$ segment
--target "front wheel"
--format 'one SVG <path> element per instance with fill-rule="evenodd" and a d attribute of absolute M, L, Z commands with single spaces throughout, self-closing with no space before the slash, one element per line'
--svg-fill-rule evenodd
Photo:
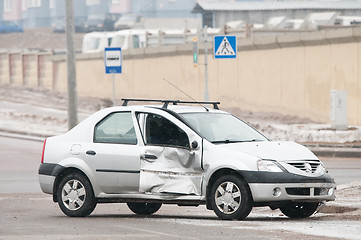
<path fill-rule="evenodd" d="M 282 213 L 290 218 L 306 218 L 311 216 L 317 209 L 320 203 L 309 203 L 305 202 L 307 203 L 293 203 L 279 208 Z"/>
<path fill-rule="evenodd" d="M 162 204 L 160 203 L 151 203 L 133 202 L 128 202 L 127 204 L 130 210 L 135 213 L 139 215 L 150 215 L 158 211 L 160 208 Z"/>
<path fill-rule="evenodd" d="M 211 205 L 214 211 L 219 218 L 225 220 L 240 220 L 244 219 L 248 216 L 252 209 L 252 197 L 247 185 L 243 180 L 238 177 L 234 175 L 227 175 L 225 176 L 221 176 L 214 184 L 211 191 L 211 198 L 210 196 Z"/>
<path fill-rule="evenodd" d="M 59 206 L 64 213 L 68 216 L 73 217 L 84 217 L 89 215 L 95 208 L 97 204 L 96 198 L 94 196 L 93 190 L 91 185 L 88 179 L 84 175 L 77 173 L 72 173 L 65 176 L 61 181 L 58 188 L 57 193 L 57 197 Z"/>

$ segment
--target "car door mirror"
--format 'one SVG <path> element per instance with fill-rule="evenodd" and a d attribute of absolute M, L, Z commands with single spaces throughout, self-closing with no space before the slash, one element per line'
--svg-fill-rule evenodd
<path fill-rule="evenodd" d="M 194 150 L 198 148 L 198 142 L 197 141 L 193 141 L 191 144 L 191 148 Z"/>

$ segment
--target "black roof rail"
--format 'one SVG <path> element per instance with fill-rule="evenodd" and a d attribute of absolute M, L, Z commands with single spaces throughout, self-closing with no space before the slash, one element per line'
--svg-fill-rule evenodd
<path fill-rule="evenodd" d="M 163 107 L 161 108 L 167 108 L 170 103 L 174 105 L 177 105 L 178 103 L 195 104 L 212 104 L 214 109 L 220 110 L 219 109 L 218 104 L 220 104 L 220 102 L 202 101 L 201 102 L 195 101 L 191 101 L 173 100 L 166 100 L 148 99 L 133 99 L 123 98 L 120 100 L 124 101 L 122 105 L 123 106 L 127 106 L 129 102 L 158 102 L 163 103 Z"/>

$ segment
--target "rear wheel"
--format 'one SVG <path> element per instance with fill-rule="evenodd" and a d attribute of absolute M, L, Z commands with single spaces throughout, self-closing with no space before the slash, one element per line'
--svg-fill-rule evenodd
<path fill-rule="evenodd" d="M 319 203 L 292 203 L 292 204 L 281 207 L 280 208 L 280 209 L 282 213 L 290 218 L 306 218 L 311 216 L 317 209 L 319 205 Z"/>
<path fill-rule="evenodd" d="M 65 176 L 61 181 L 58 188 L 57 193 L 57 197 L 59 206 L 64 213 L 68 216 L 73 217 L 84 217 L 89 215 L 93 211 L 96 206 L 97 202 L 94 196 L 93 190 L 89 181 L 84 175 L 77 173 L 72 173 Z"/>
<path fill-rule="evenodd" d="M 227 176 L 221 176 L 215 183 L 212 188 L 211 193 L 211 197 L 210 199 L 212 208 L 218 217 L 225 220 L 240 220 L 244 219 L 248 216 L 251 211 L 252 207 L 252 201 L 251 194 L 248 188 L 246 183 L 238 177 L 234 175 L 229 175 Z"/>
<path fill-rule="evenodd" d="M 131 211 L 139 215 L 150 215 L 158 211 L 160 208 L 162 204 L 160 203 L 150 203 L 134 202 L 131 202 L 127 203 L 128 206 Z"/>

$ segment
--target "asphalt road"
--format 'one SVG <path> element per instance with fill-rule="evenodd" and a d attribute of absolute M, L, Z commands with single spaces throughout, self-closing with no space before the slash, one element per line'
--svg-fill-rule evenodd
<path fill-rule="evenodd" d="M 360 181 L 361 179 L 361 159 L 359 158 L 338 158 L 320 157 L 320 160 L 324 163 L 330 174 L 335 180 L 337 185 L 338 184 L 343 184 L 355 181 Z"/>
<path fill-rule="evenodd" d="M 42 146 L 42 142 L 0 137 L 0 228 L 0 239 L 131 239 L 245 239 L 358 239 L 361 234 L 360 218 L 350 219 L 344 219 L 336 214 L 326 214 L 320 213 L 303 220 L 292 220 L 285 217 L 277 210 L 273 211 L 267 208 L 255 208 L 245 221 L 220 221 L 212 211 L 206 210 L 204 206 L 196 207 L 180 207 L 172 205 L 163 205 L 159 212 L 154 215 L 147 217 L 138 216 L 130 212 L 125 204 L 108 204 L 98 205 L 94 212 L 87 218 L 72 218 L 66 217 L 52 200 L 51 196 L 42 193 L 39 187 L 37 172 L 40 161 Z M 355 168 L 361 168 L 360 160 L 346 160 L 337 160 L 333 159 L 326 162 L 331 174 L 335 174 L 336 182 L 346 182 L 361 179 L 360 175 L 354 173 Z"/>
<path fill-rule="evenodd" d="M 0 153 L 1 151 L 0 160 L 0 193 L 42 193 L 38 183 L 38 177 L 37 173 L 39 165 L 40 165 L 42 149 L 42 142 L 38 141 L 32 141 L 13 138 L 0 137 Z"/>

